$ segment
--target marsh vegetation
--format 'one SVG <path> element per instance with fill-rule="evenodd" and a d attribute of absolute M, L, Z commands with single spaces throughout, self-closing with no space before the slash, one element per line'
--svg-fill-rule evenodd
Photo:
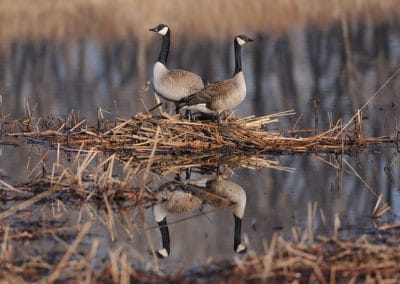
<path fill-rule="evenodd" d="M 399 142 L 400 33 L 398 1 L 207 1 L 97 1 L 3 1 L 0 6 L 0 277 L 6 282 L 20 283 L 32 281 L 109 282 L 174 282 L 219 281 L 326 282 L 389 281 L 396 282 L 400 279 L 399 222 L 400 209 Z M 241 33 L 251 35 L 256 42 L 242 53 L 248 91 L 246 99 L 233 114 L 229 114 L 221 127 L 211 120 L 189 121 L 173 114 L 168 104 L 148 113 L 157 102 L 147 83 L 151 68 L 157 57 L 160 42 L 147 29 L 164 22 L 173 29 L 169 65 L 191 70 L 211 81 L 228 78 L 233 72 L 232 36 Z M 167 259 L 158 259 L 155 252 L 161 248 L 162 238 L 151 208 L 167 200 L 158 194 L 160 187 L 171 182 L 184 186 L 191 182 L 219 176 L 241 186 L 248 197 L 242 224 L 243 243 L 248 249 L 244 256 L 233 251 L 234 226 L 231 214 L 215 206 L 205 205 L 191 211 L 167 217 L 172 251 Z M 232 202 L 221 197 L 219 202 L 230 208 Z"/>

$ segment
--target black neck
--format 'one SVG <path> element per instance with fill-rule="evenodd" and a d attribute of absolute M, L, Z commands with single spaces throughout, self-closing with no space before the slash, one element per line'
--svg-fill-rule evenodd
<path fill-rule="evenodd" d="M 161 234 L 162 238 L 162 242 L 163 248 L 165 248 L 167 251 L 169 255 L 170 251 L 170 239 L 168 225 L 165 217 L 162 221 L 158 222 L 158 224 Z"/>
<path fill-rule="evenodd" d="M 239 45 L 235 37 L 234 43 L 234 47 L 235 63 L 235 68 L 234 75 L 242 71 L 241 51 L 241 45 Z"/>
<path fill-rule="evenodd" d="M 158 61 L 164 64 L 164 66 L 167 62 L 169 52 L 170 42 L 170 31 L 168 30 L 166 34 L 162 37 L 162 44 L 158 59 Z"/>
<path fill-rule="evenodd" d="M 235 215 L 234 216 L 235 221 L 234 236 L 234 250 L 236 251 L 238 246 L 241 244 L 241 219 Z"/>

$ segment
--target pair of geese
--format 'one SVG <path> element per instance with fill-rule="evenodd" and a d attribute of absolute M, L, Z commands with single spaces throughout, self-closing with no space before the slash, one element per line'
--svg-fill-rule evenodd
<path fill-rule="evenodd" d="M 158 188 L 157 195 L 161 200 L 153 208 L 153 213 L 161 233 L 162 241 L 162 248 L 156 251 L 157 256 L 161 258 L 165 258 L 169 256 L 170 252 L 170 239 L 167 218 L 168 214 L 179 214 L 201 208 L 205 203 L 219 209 L 229 210 L 233 213 L 234 221 L 234 251 L 239 254 L 245 253 L 247 249 L 241 239 L 241 226 L 246 204 L 246 193 L 242 187 L 236 183 L 219 176 L 214 178 L 201 178 L 197 180 L 193 180 L 179 181 L 175 180 L 164 183 Z"/>
<path fill-rule="evenodd" d="M 177 114 L 181 110 L 186 110 L 208 114 L 217 115 L 219 125 L 221 121 L 221 113 L 235 108 L 243 101 L 246 95 L 246 85 L 242 69 L 241 54 L 241 46 L 253 40 L 244 35 L 239 35 L 234 38 L 235 71 L 232 78 L 211 83 L 206 86 L 200 76 L 188 71 L 177 69 L 169 70 L 166 66 L 169 53 L 170 41 L 170 28 L 163 23 L 149 30 L 162 35 L 162 44 L 158 59 L 154 65 L 151 85 L 156 94 L 167 100 L 175 103 Z M 244 213 L 246 202 L 246 194 L 242 187 L 230 181 L 217 177 L 206 182 L 205 186 L 186 182 L 171 181 L 161 186 L 158 195 L 162 197 L 163 201 L 153 207 L 153 212 L 161 233 L 163 246 L 156 254 L 162 258 L 168 257 L 170 253 L 170 242 L 168 226 L 166 218 L 169 213 L 180 213 L 193 210 L 206 203 L 218 208 L 228 209 L 232 211 L 235 223 L 234 236 L 234 251 L 241 254 L 246 252 L 246 247 L 241 240 L 241 221 Z"/>
<path fill-rule="evenodd" d="M 170 41 L 170 29 L 166 24 L 161 24 L 156 27 L 149 30 L 162 35 L 162 44 L 158 59 L 153 68 L 153 73 L 151 81 L 152 88 L 158 95 L 167 100 L 174 102 L 177 114 L 181 109 L 208 114 L 217 115 L 219 124 L 221 121 L 221 113 L 226 110 L 230 110 L 236 108 L 244 99 L 246 95 L 246 87 L 245 80 L 242 69 L 241 54 L 241 46 L 253 40 L 244 35 L 237 35 L 234 39 L 235 70 L 232 78 L 220 81 L 209 83 L 206 87 L 200 76 L 191 72 L 179 69 L 175 69 L 169 70 L 166 66 L 169 53 Z"/>

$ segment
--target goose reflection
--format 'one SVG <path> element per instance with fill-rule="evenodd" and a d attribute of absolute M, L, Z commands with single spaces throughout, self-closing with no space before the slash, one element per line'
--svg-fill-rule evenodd
<path fill-rule="evenodd" d="M 162 258 L 168 257 L 170 253 L 170 237 L 166 217 L 170 214 L 177 214 L 194 210 L 199 208 L 204 204 L 208 204 L 217 208 L 229 210 L 233 213 L 235 226 L 234 231 L 234 252 L 241 254 L 246 253 L 246 246 L 242 243 L 241 236 L 241 224 L 245 209 L 246 203 L 246 194 L 243 188 L 236 183 L 218 176 L 218 177 L 210 179 L 179 181 L 170 181 L 161 185 L 157 193 L 162 201 L 153 207 L 153 211 L 155 219 L 158 224 L 161 233 L 162 241 L 162 248 L 156 251 L 157 255 Z"/>

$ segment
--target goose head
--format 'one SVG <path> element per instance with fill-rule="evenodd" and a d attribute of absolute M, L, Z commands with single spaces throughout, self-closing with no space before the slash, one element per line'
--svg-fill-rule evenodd
<path fill-rule="evenodd" d="M 159 25 L 153 28 L 149 29 L 149 31 L 151 31 L 161 34 L 163 36 L 165 36 L 168 32 L 169 31 L 169 27 L 167 25 L 163 24 L 159 24 Z"/>
<path fill-rule="evenodd" d="M 242 46 L 249 42 L 254 41 L 254 40 L 244 35 L 239 35 L 235 37 L 235 41 L 241 46 Z"/>

